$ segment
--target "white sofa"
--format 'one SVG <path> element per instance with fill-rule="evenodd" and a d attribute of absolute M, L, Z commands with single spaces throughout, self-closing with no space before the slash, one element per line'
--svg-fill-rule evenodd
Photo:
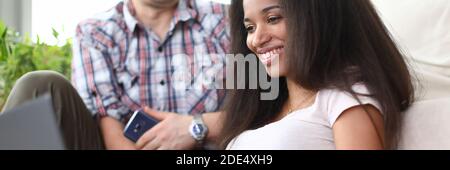
<path fill-rule="evenodd" d="M 422 101 L 417 102 L 406 112 L 405 117 L 403 124 L 401 138 L 398 149 L 403 150 L 450 150 L 450 98 L 439 99 Z"/>
<path fill-rule="evenodd" d="M 436 150 L 441 149 L 450 150 L 450 30 L 450 0 L 435 0 L 431 1 L 417 0 L 372 0 L 379 13 L 399 46 L 406 55 L 408 62 L 413 70 L 413 75 L 417 78 L 415 82 L 416 88 L 417 102 L 406 113 L 402 130 L 401 140 L 398 149 L 420 149 L 429 149 Z"/>
<path fill-rule="evenodd" d="M 450 98 L 450 6 L 450 0 L 434 0 L 430 1 L 418 0 L 372 0 L 381 17 L 389 30 L 406 56 L 409 64 L 414 69 L 414 73 L 420 81 L 422 87 L 416 91 L 419 96 L 418 100 L 427 100 L 447 97 Z"/>

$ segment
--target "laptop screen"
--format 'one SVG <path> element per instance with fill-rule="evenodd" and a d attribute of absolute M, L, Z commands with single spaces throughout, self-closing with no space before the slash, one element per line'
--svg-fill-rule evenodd
<path fill-rule="evenodd" d="M 61 150 L 65 148 L 64 145 L 60 130 L 57 125 L 55 115 L 53 111 L 51 98 L 50 95 L 45 95 L 35 100 L 18 107 L 0 114 L 0 150 Z"/>

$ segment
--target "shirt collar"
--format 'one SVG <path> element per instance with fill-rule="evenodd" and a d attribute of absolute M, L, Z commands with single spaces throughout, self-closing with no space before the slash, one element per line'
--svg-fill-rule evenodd
<path fill-rule="evenodd" d="M 131 33 L 132 32 L 134 31 L 136 26 L 138 23 L 137 19 L 135 17 L 136 13 L 133 5 L 130 0 L 125 0 L 124 3 L 123 7 L 124 9 L 124 16 L 125 22 Z"/>
<path fill-rule="evenodd" d="M 196 19 L 198 14 L 196 10 L 194 9 L 193 8 L 191 4 L 192 0 L 180 0 L 176 11 L 174 16 L 175 16 L 173 21 L 176 23 L 183 21 L 185 22 L 191 19 Z"/>
<path fill-rule="evenodd" d="M 174 29 L 177 23 L 182 22 L 186 22 L 192 19 L 196 19 L 198 14 L 198 12 L 194 9 L 193 8 L 190 2 L 193 2 L 190 0 L 180 0 L 176 9 L 174 17 L 170 26 L 170 30 Z M 132 32 L 134 31 L 137 24 L 138 24 L 138 20 L 135 18 L 136 14 L 135 8 L 134 7 L 130 0 L 125 0 L 123 8 L 124 8 L 124 16 L 125 22 L 127 26 L 130 30 Z"/>

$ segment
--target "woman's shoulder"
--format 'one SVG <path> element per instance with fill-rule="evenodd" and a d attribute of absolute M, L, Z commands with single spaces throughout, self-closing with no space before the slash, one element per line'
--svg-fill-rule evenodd
<path fill-rule="evenodd" d="M 349 91 L 337 88 L 331 88 L 323 89 L 318 92 L 317 100 L 317 104 L 319 105 L 320 110 L 324 113 L 327 118 L 330 125 L 333 125 L 337 118 L 345 111 L 353 107 L 364 105 L 372 105 L 380 111 L 382 110 L 379 103 L 373 96 L 369 89 L 365 84 L 361 83 L 357 83 L 352 86 L 351 91 Z"/>
<path fill-rule="evenodd" d="M 319 92 L 319 95 L 320 93 L 322 97 L 328 97 L 333 95 L 348 94 L 346 95 L 351 94 L 350 92 L 336 87 L 331 87 L 323 89 L 322 88 Z M 368 88 L 364 83 L 355 83 L 351 88 L 356 94 L 361 95 L 371 95 L 371 93 Z"/>

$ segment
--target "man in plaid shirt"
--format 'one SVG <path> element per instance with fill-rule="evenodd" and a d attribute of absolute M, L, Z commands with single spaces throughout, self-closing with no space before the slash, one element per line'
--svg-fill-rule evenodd
<path fill-rule="evenodd" d="M 190 125 L 201 122 L 208 130 L 204 137 L 205 141 L 212 140 L 218 135 L 218 110 L 224 100 L 225 92 L 219 89 L 224 80 L 225 55 L 229 47 L 229 37 L 225 6 L 205 0 L 125 0 L 106 12 L 81 22 L 78 26 L 74 40 L 74 55 L 72 69 L 72 84 L 76 90 L 59 75 L 52 72 L 32 72 L 20 79 L 5 108 L 13 108 L 14 104 L 34 97 L 20 97 L 23 89 L 38 88 L 39 93 L 51 92 L 55 110 L 65 138 L 67 147 L 73 149 L 191 149 L 204 140 L 189 131 Z M 161 122 L 147 132 L 135 143 L 127 139 L 123 134 L 124 125 L 135 110 L 142 110 Z"/>

